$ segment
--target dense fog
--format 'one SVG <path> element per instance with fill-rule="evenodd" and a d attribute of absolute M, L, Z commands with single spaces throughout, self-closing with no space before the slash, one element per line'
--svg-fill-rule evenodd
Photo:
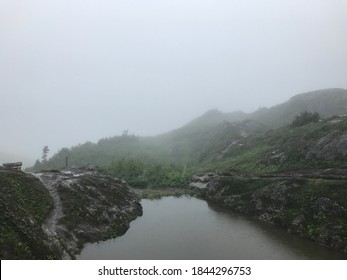
<path fill-rule="evenodd" d="M 180 0 L 114 1 L 81 0 L 27 1 L 0 0 L 0 114 L 2 130 L 0 141 L 0 160 L 20 160 L 40 158 L 43 146 L 48 145 L 52 154 L 61 148 L 120 134 L 126 130 L 135 135 L 157 135 L 182 126 L 210 109 L 216 108 L 225 112 L 240 111 L 251 112 L 261 107 L 270 107 L 285 101 L 295 94 L 330 87 L 347 88 L 347 40 L 345 29 L 347 25 L 346 2 L 337 0 L 281 1 Z"/>

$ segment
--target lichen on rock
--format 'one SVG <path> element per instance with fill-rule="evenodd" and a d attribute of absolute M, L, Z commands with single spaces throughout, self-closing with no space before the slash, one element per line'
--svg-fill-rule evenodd
<path fill-rule="evenodd" d="M 85 169 L 71 169 L 58 172 L 52 172 L 48 171 L 36 174 L 48 188 L 54 199 L 55 203 L 55 208 L 45 222 L 44 226 L 49 234 L 60 240 L 60 243 L 64 246 L 67 253 L 72 257 L 79 253 L 84 244 L 88 242 L 94 242 L 111 238 L 124 234 L 129 227 L 130 222 L 138 216 L 142 214 L 142 208 L 139 202 L 139 198 L 136 193 L 132 191 L 126 182 L 122 181 L 115 177 L 104 175 L 95 170 Z"/>

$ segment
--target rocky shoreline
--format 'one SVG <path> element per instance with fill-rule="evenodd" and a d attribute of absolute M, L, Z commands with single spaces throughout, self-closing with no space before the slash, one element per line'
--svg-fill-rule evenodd
<path fill-rule="evenodd" d="M 250 216 L 262 221 L 282 226 L 291 232 L 312 240 L 322 245 L 347 254 L 347 198 L 346 177 L 338 170 L 330 169 L 324 173 L 318 172 L 320 174 L 326 174 L 326 178 L 322 175 L 316 177 L 314 172 L 305 171 L 305 175 L 301 171 L 294 172 L 294 176 L 290 173 L 265 176 L 247 176 L 211 173 L 195 175 L 192 179 L 191 187 L 198 185 L 202 196 L 206 200 L 242 214 Z"/>
<path fill-rule="evenodd" d="M 124 234 L 128 229 L 131 221 L 142 215 L 142 208 L 139 202 L 139 197 L 130 188 L 126 182 L 114 177 L 103 175 L 97 171 L 89 168 L 80 169 L 71 169 L 58 172 L 57 171 L 40 173 L 36 174 L 49 190 L 55 202 L 55 209 L 45 222 L 44 227 L 49 235 L 59 239 L 69 256 L 72 258 L 79 253 L 85 243 L 98 241 L 116 237 Z"/>
<path fill-rule="evenodd" d="M 0 241 L 1 259 L 74 259 L 80 252 L 84 244 L 112 238 L 124 234 L 129 227 L 130 222 L 143 214 L 139 195 L 126 182 L 111 176 L 102 175 L 97 169 L 88 166 L 80 169 L 51 170 L 30 174 L 17 170 L 0 170 L 0 177 L 2 190 L 1 205 L 3 213 L 1 235 L 9 238 Z M 289 172 L 278 174 L 263 174 L 259 176 L 245 176 L 236 172 L 219 174 L 212 172 L 193 175 L 190 185 L 190 192 L 195 195 L 199 193 L 205 200 L 244 215 L 251 216 L 261 221 L 282 226 L 291 232 L 343 253 L 347 254 L 347 194 L 345 168 L 333 169 Z M 149 197 L 158 198 L 156 194 L 148 193 Z"/>
<path fill-rule="evenodd" d="M 6 202 L 1 201 L 1 207 L 5 207 L 5 216 L 10 218 L 4 221 L 5 227 L 3 236 L 9 236 L 14 235 L 18 240 L 13 244 L 23 244 L 24 250 L 12 251 L 6 244 L 10 240 L 4 240 L 4 244 L 0 244 L 2 259 L 74 259 L 85 243 L 98 241 L 116 237 L 124 234 L 128 229 L 131 221 L 142 215 L 142 207 L 137 194 L 130 188 L 126 182 L 110 176 L 103 175 L 93 168 L 87 167 L 76 169 L 68 169 L 60 171 L 52 170 L 29 174 L 19 171 L 2 171 L 6 177 L 10 176 L 11 180 L 5 181 L 2 187 L 12 193 L 11 198 L 14 204 L 22 202 L 24 210 L 20 213 L 8 208 L 12 205 L 7 206 Z M 33 219 L 25 208 L 32 203 L 38 210 L 43 202 L 34 196 L 28 200 L 15 196 L 18 192 L 18 185 L 25 192 L 31 194 L 33 186 L 39 191 L 44 193 L 47 201 L 47 206 L 39 219 Z M 46 253 L 38 254 L 34 246 L 28 245 L 33 238 L 36 244 L 42 244 Z M 35 237 L 28 235 L 24 232 L 32 232 L 31 228 L 35 229 Z M 18 220 L 18 224 L 13 225 L 13 219 Z M 25 250 L 30 250 L 30 254 L 25 254 Z"/>

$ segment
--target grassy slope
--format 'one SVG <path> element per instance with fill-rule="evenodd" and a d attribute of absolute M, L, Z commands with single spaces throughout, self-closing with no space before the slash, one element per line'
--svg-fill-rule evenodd
<path fill-rule="evenodd" d="M 346 164 L 347 158 L 342 156 L 337 157 L 333 160 L 307 160 L 306 156 L 309 150 L 323 137 L 328 134 L 336 131 L 340 134 L 347 132 L 347 120 L 345 117 L 342 121 L 335 123 L 328 120 L 308 124 L 301 127 L 292 127 L 289 125 L 270 131 L 261 135 L 255 135 L 241 139 L 237 145 L 233 145 L 218 163 L 213 159 L 205 163 L 205 168 L 227 170 L 232 167 L 238 169 L 244 173 L 264 173 L 285 171 L 297 169 L 337 167 Z M 272 163 L 270 159 L 275 155 L 279 155 L 283 154 L 283 162 Z"/>

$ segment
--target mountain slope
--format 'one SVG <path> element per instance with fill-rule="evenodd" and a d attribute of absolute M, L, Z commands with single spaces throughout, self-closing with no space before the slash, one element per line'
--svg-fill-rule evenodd
<path fill-rule="evenodd" d="M 289 123 L 293 120 L 295 116 L 304 111 L 317 112 L 323 117 L 327 117 L 335 115 L 347 114 L 347 89 L 331 88 L 333 89 L 325 89 L 299 94 L 294 96 L 287 101 L 269 108 L 262 108 L 252 113 L 246 113 L 239 111 L 228 113 L 224 113 L 215 109 L 207 112 L 201 116 L 193 120 L 183 127 L 166 134 L 170 134 L 178 132 L 182 130 L 192 130 L 190 131 L 205 129 L 209 129 L 225 121 L 230 122 L 235 122 L 242 121 L 249 119 L 257 121 L 271 127 L 278 127 Z"/>
<path fill-rule="evenodd" d="M 322 116 L 327 117 L 335 115 L 347 114 L 347 90 L 343 89 L 325 89 L 306 93 L 303 93 L 295 96 L 286 102 L 267 109 L 260 109 L 249 116 L 249 118 L 257 120 L 272 127 L 278 127 L 292 121 L 297 114 L 304 111 L 317 112 Z"/>
<path fill-rule="evenodd" d="M 296 95 L 286 102 L 270 108 L 260 109 L 252 113 L 235 112 L 229 113 L 224 113 L 217 110 L 211 110 L 182 127 L 157 137 L 166 148 L 169 156 L 176 158 L 195 157 L 194 161 L 202 162 L 208 158 L 219 149 L 221 154 L 224 154 L 228 147 L 237 141 L 245 135 L 260 134 L 268 130 L 282 126 L 292 122 L 296 115 L 304 111 L 317 112 L 323 117 L 345 114 L 347 113 L 347 90 L 343 89 L 327 89 Z M 222 155 L 216 155 L 212 159 L 220 157 Z M 186 159 L 185 162 L 190 161 Z"/>
<path fill-rule="evenodd" d="M 243 138 L 236 142 L 227 149 L 219 159 L 219 161 L 212 160 L 205 166 L 226 170 L 232 167 L 238 169 L 242 172 L 247 173 L 259 173 L 278 172 L 299 169 L 336 167 L 346 165 L 347 159 L 347 117 L 344 116 L 325 118 L 318 122 L 313 122 L 300 127 L 294 127 L 289 125 L 273 130 L 261 135 L 253 135 Z"/>
<path fill-rule="evenodd" d="M 286 102 L 267 109 L 261 109 L 253 113 L 246 114 L 242 112 L 224 113 L 217 110 L 211 110 L 182 127 L 164 134 L 153 137 L 140 137 L 132 135 L 125 135 L 102 139 L 97 143 L 87 143 L 73 147 L 69 149 L 65 148 L 55 155 L 45 164 L 36 166 L 35 169 L 46 168 L 62 168 L 65 164 L 65 157 L 69 156 L 69 164 L 79 166 L 89 163 L 106 167 L 114 161 L 125 159 L 137 159 L 147 162 L 159 162 L 169 164 L 176 164 L 192 166 L 199 166 L 203 163 L 223 160 L 240 145 L 244 145 L 244 137 L 250 142 L 256 135 L 260 136 L 271 129 L 278 128 L 291 122 L 295 116 L 304 111 L 314 111 L 325 117 L 347 113 L 347 89 L 327 89 L 297 95 Z M 276 133 L 286 135 L 286 128 Z M 267 144 L 259 150 L 268 151 Z"/>

